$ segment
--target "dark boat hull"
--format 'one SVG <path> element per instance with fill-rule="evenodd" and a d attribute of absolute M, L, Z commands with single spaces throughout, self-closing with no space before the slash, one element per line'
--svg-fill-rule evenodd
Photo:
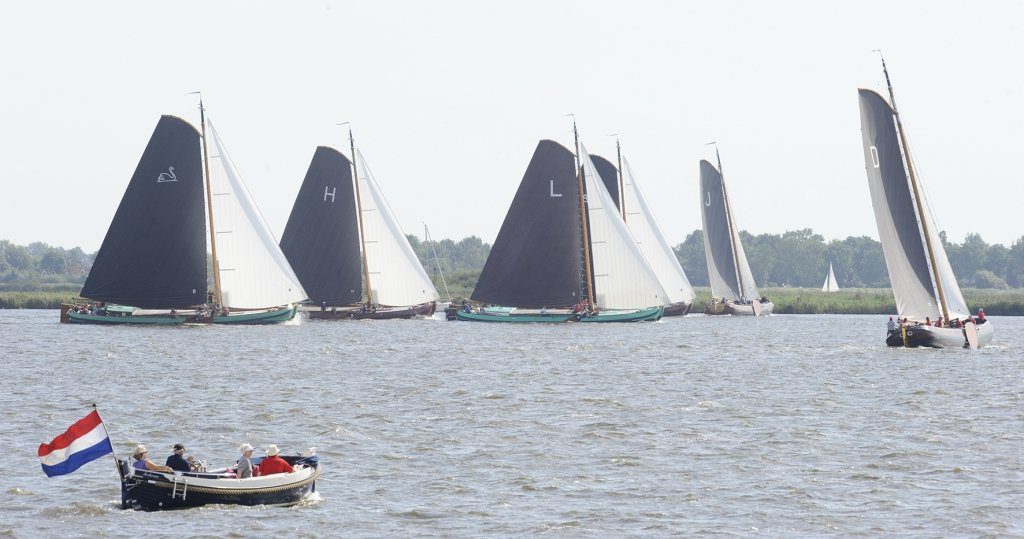
<path fill-rule="evenodd" d="M 538 311 L 530 310 L 518 312 L 513 308 L 489 308 L 484 312 L 470 312 L 456 311 L 456 320 L 477 322 L 500 323 L 558 323 L 569 322 L 592 323 L 609 323 L 655 321 L 659 320 L 663 315 L 663 309 L 659 307 L 651 307 L 646 309 L 628 310 L 604 310 L 598 314 L 586 316 L 568 312 L 550 312 L 542 313 Z"/>
<path fill-rule="evenodd" d="M 965 328 L 944 328 L 922 325 L 911 325 L 904 328 L 898 327 L 887 335 L 886 344 L 890 347 L 899 347 L 916 348 L 920 347 L 937 348 L 962 348 L 969 347 L 968 339 Z M 986 322 L 976 326 L 978 346 L 985 346 L 991 342 L 993 333 L 991 322 Z"/>
<path fill-rule="evenodd" d="M 436 309 L 436 301 L 408 307 L 398 308 L 385 308 L 364 312 L 358 309 L 343 309 L 312 311 L 308 311 L 308 317 L 312 320 L 352 320 L 371 319 L 375 320 L 398 319 L 406 319 L 418 316 L 430 317 Z"/>
<path fill-rule="evenodd" d="M 751 303 L 737 303 L 731 300 L 727 302 L 712 302 L 707 304 L 704 313 L 708 315 L 726 315 L 749 316 L 756 316 Z M 771 301 L 760 302 L 761 308 L 760 316 L 766 316 L 772 313 L 774 305 Z"/>
<path fill-rule="evenodd" d="M 159 510 L 192 508 L 212 504 L 241 505 L 249 506 L 258 505 L 276 505 L 280 506 L 295 505 L 315 491 L 315 483 L 320 474 L 320 468 L 314 468 L 312 474 L 295 481 L 272 486 L 264 486 L 257 488 L 220 488 L 191 484 L 186 486 L 183 482 L 175 483 L 167 474 L 136 470 L 131 474 L 127 464 L 121 460 L 122 472 L 122 508 L 152 511 Z M 236 484 L 238 480 L 226 480 Z"/>
<path fill-rule="evenodd" d="M 675 303 L 664 308 L 663 316 L 667 317 L 670 316 L 684 316 L 689 313 L 689 312 L 692 307 L 692 302 L 678 302 L 680 303 Z"/>
<path fill-rule="evenodd" d="M 134 315 L 129 313 L 118 313 L 96 314 L 76 313 L 70 310 L 66 311 L 62 308 L 62 321 L 67 318 L 68 323 L 81 324 L 120 325 L 178 325 L 187 324 L 248 325 L 271 324 L 286 322 L 294 318 L 298 307 L 290 305 L 267 310 L 255 311 L 237 311 L 227 315 L 213 316 L 177 314 Z"/>

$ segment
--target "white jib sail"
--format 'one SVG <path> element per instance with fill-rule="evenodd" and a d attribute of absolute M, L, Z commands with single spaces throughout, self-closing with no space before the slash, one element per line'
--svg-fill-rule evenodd
<path fill-rule="evenodd" d="M 742 300 L 753 300 L 760 297 L 755 281 L 744 251 L 740 238 L 738 225 L 736 223 L 732 210 L 731 198 L 728 209 L 730 222 L 732 223 L 732 235 L 733 241 L 737 255 L 737 269 L 742 286 L 744 297 L 738 298 Z M 727 189 L 723 180 L 723 192 Z"/>
<path fill-rule="evenodd" d="M 438 300 L 439 295 L 387 203 L 361 153 L 357 149 L 358 175 L 365 246 L 364 258 L 368 267 L 372 298 L 375 303 L 386 306 L 410 306 Z"/>
<path fill-rule="evenodd" d="M 210 139 L 208 143 L 210 184 L 212 193 L 213 219 L 223 305 L 237 309 L 259 309 L 279 306 L 304 300 L 307 296 L 233 164 L 212 123 L 208 121 Z"/>
<path fill-rule="evenodd" d="M 608 309 L 637 309 L 670 304 L 668 296 L 654 272 L 648 264 L 635 240 L 619 214 L 615 204 L 600 178 L 586 150 L 581 143 L 581 155 L 585 181 L 589 222 L 589 237 L 591 245 L 596 303 L 600 307 Z"/>
<path fill-rule="evenodd" d="M 637 182 L 625 157 L 622 158 L 623 187 L 622 202 L 626 212 L 625 219 L 627 226 L 633 235 L 642 252 L 668 296 L 669 303 L 692 302 L 695 297 L 694 291 L 674 252 L 662 233 L 646 199 Z"/>
<path fill-rule="evenodd" d="M 829 270 L 824 283 L 820 291 L 827 292 L 835 292 L 839 290 L 839 289 L 834 273 L 832 264 L 830 261 L 829 266 Z"/>
<path fill-rule="evenodd" d="M 939 235 L 927 197 L 924 193 L 922 185 L 918 190 L 922 199 L 921 204 L 925 211 L 925 215 L 920 217 L 927 225 L 936 267 L 941 283 L 949 317 L 961 319 L 970 316 L 970 311 L 964 299 L 955 275 L 952 269 Z M 937 317 L 942 313 L 936 313 Z"/>

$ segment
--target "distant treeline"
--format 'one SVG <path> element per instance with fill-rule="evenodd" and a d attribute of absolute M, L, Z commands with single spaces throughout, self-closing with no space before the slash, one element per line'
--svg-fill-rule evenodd
<path fill-rule="evenodd" d="M 821 288 L 831 259 L 840 287 L 888 289 L 889 281 L 880 243 L 866 236 L 854 237 L 826 242 L 822 236 L 805 229 L 777 234 L 752 235 L 744 231 L 740 233 L 746 254 L 758 285 L 762 287 Z M 23 247 L 0 239 L 0 307 L 51 305 L 60 297 L 73 297 L 81 288 L 95 255 L 84 253 L 81 248 L 66 249 L 36 242 Z M 973 289 L 995 289 L 1024 288 L 1024 235 L 1009 247 L 987 243 L 977 234 L 968 234 L 962 243 L 950 243 L 943 232 L 941 236 L 953 268 L 962 287 Z M 461 298 L 470 296 L 492 246 L 474 235 L 457 241 L 448 239 L 425 242 L 414 235 L 408 235 L 411 245 L 443 296 L 445 283 L 452 297 Z M 701 230 L 695 230 L 673 249 L 692 284 L 698 287 L 709 285 Z M 848 312 L 881 311 L 873 299 L 871 308 L 860 303 L 852 311 L 835 297 L 834 305 L 798 305 L 809 300 L 806 294 L 794 296 L 792 312 L 828 312 L 833 308 Z M 775 311 L 787 312 L 787 307 Z"/>
<path fill-rule="evenodd" d="M 757 284 L 762 287 L 822 287 L 831 260 L 840 288 L 887 288 L 890 284 L 880 242 L 865 236 L 828 241 L 808 228 L 779 234 L 752 235 L 744 231 L 740 232 L 742 244 Z M 962 243 L 950 243 L 944 231 L 940 234 L 951 265 L 962 287 L 985 289 L 1024 288 L 1024 235 L 1008 248 L 999 244 L 989 245 L 977 234 L 968 234 Z M 689 279 L 694 286 L 709 286 L 702 231 L 696 229 L 674 250 Z"/>
<path fill-rule="evenodd" d="M 40 242 L 35 242 L 25 246 L 16 245 L 7 240 L 0 240 L 0 291 L 59 291 L 72 290 L 76 293 L 84 283 L 94 255 L 85 254 L 79 246 L 72 249 L 56 247 Z"/>

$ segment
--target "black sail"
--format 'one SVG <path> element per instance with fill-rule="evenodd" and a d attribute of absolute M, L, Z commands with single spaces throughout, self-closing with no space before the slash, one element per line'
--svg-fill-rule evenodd
<path fill-rule="evenodd" d="M 701 191 L 700 190 L 705 249 L 708 265 L 709 279 L 714 297 L 740 298 L 733 244 L 729 227 L 728 214 L 725 202 L 722 175 L 712 164 L 705 160 L 701 160 L 700 165 Z"/>
<path fill-rule="evenodd" d="M 871 90 L 859 89 L 859 99 L 866 170 L 876 221 L 899 314 L 920 320 L 927 316 L 937 316 L 938 311 L 926 247 L 918 220 L 917 211 L 904 163 L 892 109 L 885 99 Z"/>
<path fill-rule="evenodd" d="M 199 132 L 191 125 L 178 117 L 163 115 L 160 120 L 131 179 L 106 235 L 81 293 L 82 297 L 113 303 L 144 308 L 163 309 L 187 307 L 205 303 L 207 289 L 205 208 Z"/>
<path fill-rule="evenodd" d="M 602 157 L 594 154 L 590 154 L 591 159 L 602 181 L 615 203 L 616 207 L 621 211 L 621 207 L 618 176 L 618 170 L 616 166 L 609 161 Z"/>
<path fill-rule="evenodd" d="M 482 271 L 472 296 L 473 300 L 490 304 L 530 308 L 571 306 L 579 301 L 581 251 L 580 247 L 578 181 L 574 166 L 574 153 L 555 142 L 543 139 L 538 144 Z"/>
<path fill-rule="evenodd" d="M 357 215 L 350 160 L 333 148 L 320 146 L 315 152 L 304 179 L 280 242 L 281 248 L 312 302 L 316 304 L 345 305 L 360 302 L 362 295 L 362 283 Z"/>

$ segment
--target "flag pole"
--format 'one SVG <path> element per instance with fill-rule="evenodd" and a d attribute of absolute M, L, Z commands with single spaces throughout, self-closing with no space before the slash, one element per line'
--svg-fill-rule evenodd
<path fill-rule="evenodd" d="M 106 426 L 101 417 L 99 417 L 98 408 L 96 403 L 93 403 L 92 406 L 97 415 L 100 419 L 100 424 L 103 425 L 104 431 L 107 437 L 108 443 L 110 444 L 112 457 L 114 458 L 115 462 L 115 466 L 117 470 L 119 476 L 123 483 L 124 479 L 124 475 L 117 458 L 116 453 L 114 449 L 113 444 Z"/>

